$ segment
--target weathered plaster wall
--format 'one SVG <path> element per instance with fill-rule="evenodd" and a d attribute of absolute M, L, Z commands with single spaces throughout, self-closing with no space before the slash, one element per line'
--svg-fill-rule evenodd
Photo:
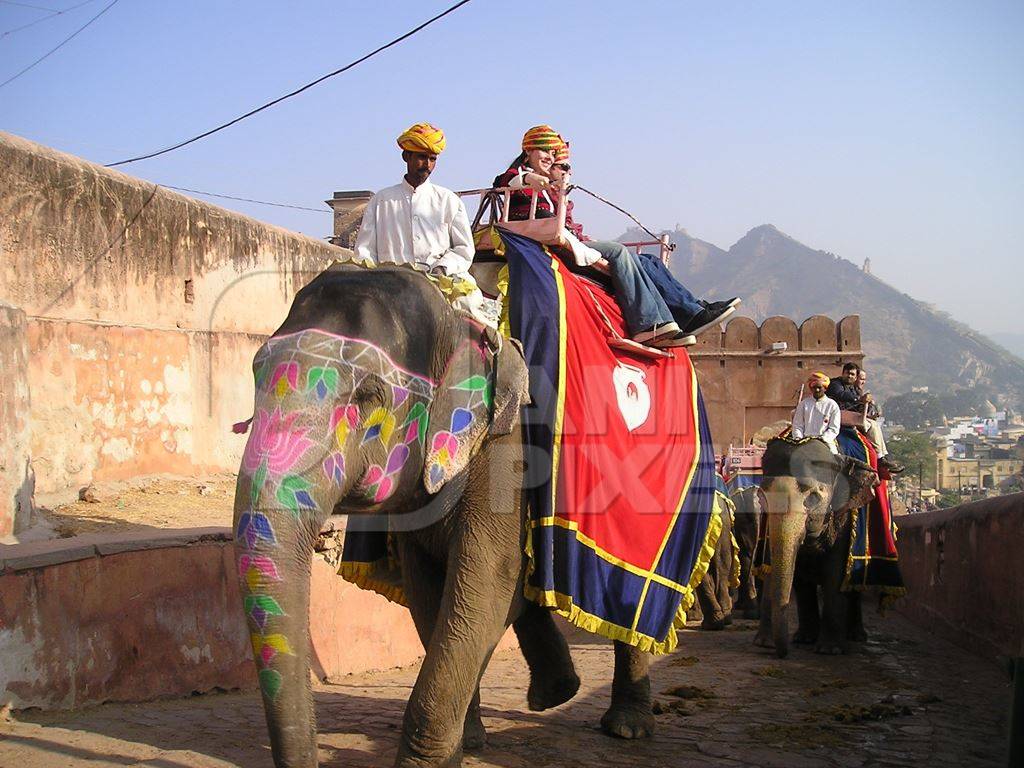
<path fill-rule="evenodd" d="M 899 517 L 898 541 L 901 569 L 907 588 L 907 597 L 898 603 L 898 609 L 929 630 L 980 654 L 1024 657 L 1024 560 L 1019 551 L 1024 538 L 1024 492 L 962 505 L 948 509 Z"/>
<path fill-rule="evenodd" d="M 212 690 L 255 687 L 255 672 L 239 594 L 230 530 L 218 528 L 113 536 L 88 536 L 0 548 L 0 705 L 54 709 L 74 708 L 110 700 L 140 701 Z M 341 580 L 320 557 L 314 558 L 310 609 L 314 674 L 323 679 L 413 663 L 423 652 L 407 609 Z"/>
<path fill-rule="evenodd" d="M 256 677 L 239 590 L 230 528 L 202 528 L 121 535 L 95 535 L 0 547 L 0 706 L 70 709 L 110 701 L 142 701 L 220 689 L 255 688 Z M 312 674 L 321 679 L 335 680 L 349 674 L 412 664 L 424 654 L 408 610 L 344 581 L 319 555 L 313 558 L 310 601 Z M 498 647 L 504 649 L 516 646 L 510 630 Z"/>
<path fill-rule="evenodd" d="M 28 367 L 27 321 L 24 311 L 0 302 L 0 541 L 30 526 L 33 507 L 34 477 L 30 461 L 31 434 L 29 417 L 30 396 L 28 382 Z"/>
<path fill-rule="evenodd" d="M 848 316 L 837 322 L 825 316 L 812 316 L 799 326 L 787 317 L 769 317 L 759 326 L 749 317 L 736 317 L 727 324 L 724 331 L 712 329 L 701 335 L 696 346 L 688 348 L 697 370 L 717 453 L 724 453 L 730 445 L 743 446 L 758 429 L 779 420 L 788 420 L 797 403 L 800 388 L 812 371 L 820 370 L 831 376 L 839 375 L 844 362 L 863 363 L 859 316 Z M 786 342 L 786 351 L 774 353 L 768 351 L 774 342 Z"/>
<path fill-rule="evenodd" d="M 31 450 L 36 464 L 40 500 L 68 495 L 92 479 L 125 477 L 152 472 L 187 472 L 234 466 L 245 441 L 229 432 L 231 423 L 247 417 L 252 395 L 249 368 L 254 350 L 283 319 L 296 290 L 346 251 L 202 202 L 0 132 L 0 298 L 24 309 L 28 316 L 32 418 Z"/>

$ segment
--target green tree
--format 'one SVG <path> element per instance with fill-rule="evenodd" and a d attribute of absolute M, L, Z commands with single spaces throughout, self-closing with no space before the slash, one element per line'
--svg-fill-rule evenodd
<path fill-rule="evenodd" d="M 894 435 L 887 440 L 887 446 L 892 457 L 904 465 L 908 475 L 915 478 L 920 477 L 924 486 L 935 487 L 935 449 L 928 433 L 922 432 L 903 432 Z"/>

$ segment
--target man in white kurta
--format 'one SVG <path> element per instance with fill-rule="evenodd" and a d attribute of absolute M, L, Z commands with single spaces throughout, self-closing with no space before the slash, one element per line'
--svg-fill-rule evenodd
<path fill-rule="evenodd" d="M 364 263 L 409 265 L 430 275 L 457 309 L 467 312 L 483 323 L 493 324 L 493 320 L 482 311 L 483 297 L 469 271 L 474 255 L 473 237 L 466 209 L 460 197 L 446 188 L 430 183 L 428 179 L 445 144 L 444 133 L 427 123 L 412 126 L 398 138 L 398 143 L 407 166 L 407 173 L 399 184 L 381 190 L 371 198 L 365 211 L 355 245 L 356 260 Z"/>
<path fill-rule="evenodd" d="M 837 439 L 841 428 L 841 415 L 839 406 L 835 401 L 826 396 L 825 391 L 831 379 L 823 373 L 817 371 L 808 379 L 807 383 L 812 395 L 800 401 L 794 413 L 792 421 L 791 436 L 796 439 L 807 437 L 820 437 L 828 444 L 833 453 L 838 453 Z"/>

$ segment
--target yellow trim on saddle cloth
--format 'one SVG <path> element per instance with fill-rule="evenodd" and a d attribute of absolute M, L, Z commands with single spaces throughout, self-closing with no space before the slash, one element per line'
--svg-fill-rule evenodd
<path fill-rule="evenodd" d="M 739 588 L 741 581 L 740 577 L 741 571 L 741 566 L 739 554 L 739 544 L 734 535 L 730 530 L 731 547 L 733 557 L 728 585 L 730 589 L 735 589 Z"/>
<path fill-rule="evenodd" d="M 391 562 L 387 557 L 372 563 L 364 562 L 340 562 L 337 573 L 345 580 L 363 589 L 374 592 L 397 604 L 408 607 L 403 588 L 392 583 L 374 578 L 373 574 L 379 568 L 388 566 Z"/>
<path fill-rule="evenodd" d="M 658 655 L 671 653 L 678 646 L 678 632 L 686 627 L 687 613 L 695 602 L 696 590 L 706 574 L 715 552 L 722 529 L 722 495 L 715 492 L 712 511 L 705 537 L 687 585 L 681 589 L 682 599 L 676 615 L 665 639 L 660 641 L 635 629 L 627 628 L 587 612 L 575 605 L 571 596 L 552 590 L 542 590 L 527 584 L 523 587 L 526 597 L 542 606 L 552 608 L 574 625 L 587 631 L 632 645 L 643 651 Z M 532 571 L 533 555 L 529 533 L 525 549 L 530 561 L 528 572 Z"/>

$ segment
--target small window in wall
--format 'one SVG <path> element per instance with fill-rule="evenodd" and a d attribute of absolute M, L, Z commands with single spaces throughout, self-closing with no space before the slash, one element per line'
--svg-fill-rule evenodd
<path fill-rule="evenodd" d="M 726 362 L 724 359 L 720 359 L 720 366 L 721 368 L 725 368 L 726 366 Z"/>
<path fill-rule="evenodd" d="M 194 303 L 194 294 L 193 279 L 186 279 L 184 285 L 184 300 L 186 304 L 190 304 Z"/>
<path fill-rule="evenodd" d="M 798 359 L 797 364 L 797 368 L 799 369 L 803 369 L 804 367 L 804 361 Z"/>

